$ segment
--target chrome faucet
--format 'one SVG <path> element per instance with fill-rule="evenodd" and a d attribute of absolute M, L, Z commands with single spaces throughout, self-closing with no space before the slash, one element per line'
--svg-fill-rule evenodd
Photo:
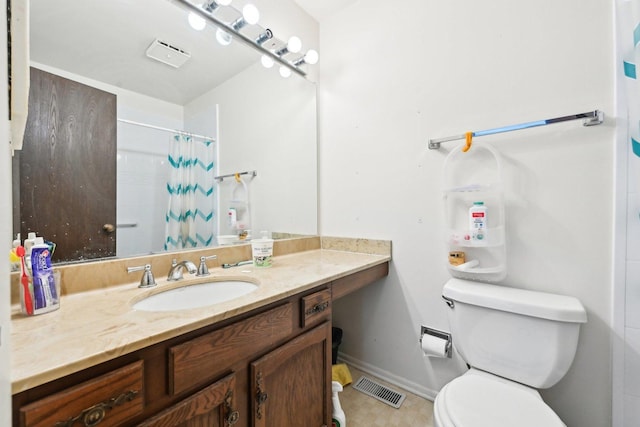
<path fill-rule="evenodd" d="M 211 255 L 209 256 L 201 256 L 200 261 L 200 262 L 196 276 L 206 276 L 210 275 L 207 264 L 206 265 L 206 260 L 211 259 L 217 259 L 217 255 Z"/>
<path fill-rule="evenodd" d="M 145 270 L 141 278 L 139 286 L 140 288 L 144 288 L 156 286 L 156 282 L 152 273 L 150 263 L 145 265 L 136 267 L 128 267 L 126 272 L 131 273 L 136 271 L 140 271 Z"/>
<path fill-rule="evenodd" d="M 175 281 L 183 279 L 183 269 L 186 268 L 189 273 L 193 274 L 197 273 L 198 270 L 196 266 L 193 262 L 186 260 L 179 263 L 173 258 L 171 267 L 168 274 L 167 281 Z"/>

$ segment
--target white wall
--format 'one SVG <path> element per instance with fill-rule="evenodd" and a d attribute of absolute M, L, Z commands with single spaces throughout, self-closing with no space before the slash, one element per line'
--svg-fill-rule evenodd
<path fill-rule="evenodd" d="M 426 360 L 418 348 L 420 324 L 448 330 L 441 290 L 446 280 L 441 168 L 452 142 L 439 151 L 426 150 L 427 139 L 598 109 L 613 113 L 612 5 L 607 2 L 569 0 L 561 2 L 461 1 L 406 0 L 393 3 L 373 0 L 360 1 L 320 23 L 321 52 L 319 94 L 320 138 L 320 227 L 321 234 L 389 239 L 393 240 L 393 264 L 388 278 L 335 305 L 335 320 L 346 330 L 341 350 L 348 358 L 404 386 L 432 397 L 446 381 L 462 372 L 460 360 Z M 542 395 L 569 426 L 600 427 L 611 423 L 611 359 L 610 355 L 613 156 L 614 126 L 610 118 L 604 125 L 586 128 L 575 122 L 476 139 L 477 144 L 490 142 L 504 155 L 507 202 L 508 285 L 577 296 L 588 310 L 589 322 L 582 330 L 576 361 L 565 379 Z"/>

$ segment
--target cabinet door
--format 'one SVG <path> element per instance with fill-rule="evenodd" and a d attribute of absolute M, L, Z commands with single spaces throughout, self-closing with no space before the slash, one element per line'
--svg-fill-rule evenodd
<path fill-rule="evenodd" d="M 223 427 L 234 425 L 238 420 L 239 414 L 234 405 L 235 381 L 235 374 L 231 374 L 200 391 L 194 394 L 139 425 L 138 427 Z"/>
<path fill-rule="evenodd" d="M 331 417 L 330 397 L 331 389 L 331 331 L 330 322 L 326 322 L 276 349 L 251 364 L 252 418 L 254 427 L 271 427 L 294 426 L 317 427 L 330 425 Z"/>

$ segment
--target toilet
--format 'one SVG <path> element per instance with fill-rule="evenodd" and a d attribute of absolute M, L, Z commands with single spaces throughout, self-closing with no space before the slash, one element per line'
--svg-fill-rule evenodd
<path fill-rule="evenodd" d="M 577 347 L 580 325 L 587 322 L 586 311 L 578 299 L 572 297 L 513 288 L 453 278 L 444 285 L 442 296 L 449 307 L 447 311 L 453 340 L 453 346 L 470 367 L 466 373 L 445 385 L 434 400 L 434 427 L 560 427 L 565 425 L 555 412 L 544 402 L 537 390 L 552 387 L 564 376 L 572 364 Z"/>

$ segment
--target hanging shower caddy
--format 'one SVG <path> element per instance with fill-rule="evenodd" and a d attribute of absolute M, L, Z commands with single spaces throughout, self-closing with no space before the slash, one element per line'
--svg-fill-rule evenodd
<path fill-rule="evenodd" d="M 506 254 L 505 211 L 502 181 L 502 168 L 499 153 L 492 147 L 486 144 L 477 144 L 471 149 L 472 138 L 482 136 L 514 131 L 582 119 L 584 127 L 602 124 L 604 120 L 604 114 L 600 109 L 587 112 L 523 123 L 429 140 L 428 149 L 439 149 L 442 143 L 466 139 L 466 143 L 453 150 L 447 157 L 444 164 L 444 192 L 447 244 L 449 252 L 448 268 L 452 276 L 459 278 L 491 282 L 501 281 L 507 275 Z M 469 223 L 469 208 L 476 202 L 482 202 L 487 209 L 487 229 L 482 234 L 482 239 L 474 239 Z"/>
<path fill-rule="evenodd" d="M 447 267 L 452 277 L 489 282 L 499 282 L 506 276 L 505 206 L 504 202 L 501 159 L 499 153 L 492 147 L 486 144 L 477 144 L 467 152 L 461 152 L 462 145 L 451 152 L 444 161 L 444 198 L 446 233 L 446 244 L 448 251 Z M 480 237 L 474 236 L 469 223 L 469 208 L 477 202 L 482 202 L 486 209 L 486 228 Z"/>

